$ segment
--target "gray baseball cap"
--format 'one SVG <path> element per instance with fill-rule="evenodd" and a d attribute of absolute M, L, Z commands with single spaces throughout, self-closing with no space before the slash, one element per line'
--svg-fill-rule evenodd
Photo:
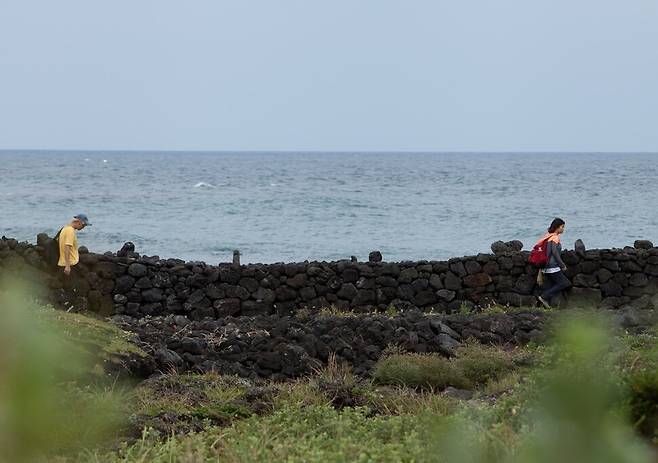
<path fill-rule="evenodd" d="M 92 224 L 90 223 L 88 218 L 87 215 L 83 214 L 78 214 L 74 216 L 74 218 L 80 221 L 83 225 L 88 226 L 92 226 Z"/>

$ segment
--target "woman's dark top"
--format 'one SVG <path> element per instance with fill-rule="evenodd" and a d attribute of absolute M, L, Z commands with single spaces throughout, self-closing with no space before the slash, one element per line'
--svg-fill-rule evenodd
<path fill-rule="evenodd" d="M 556 243 L 549 240 L 547 244 L 547 252 L 548 260 L 545 269 L 556 268 L 561 268 L 565 267 L 565 265 L 561 258 L 561 254 L 562 248 L 560 243 Z"/>

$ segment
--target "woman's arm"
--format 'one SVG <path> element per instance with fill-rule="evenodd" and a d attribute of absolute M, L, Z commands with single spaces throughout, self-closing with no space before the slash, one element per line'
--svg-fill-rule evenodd
<path fill-rule="evenodd" d="M 555 260 L 558 264 L 561 269 L 566 269 L 566 266 L 562 260 L 561 255 L 561 254 L 558 249 L 558 245 L 552 241 L 548 241 L 548 248 L 547 246 L 549 260 L 551 256 L 555 257 Z"/>

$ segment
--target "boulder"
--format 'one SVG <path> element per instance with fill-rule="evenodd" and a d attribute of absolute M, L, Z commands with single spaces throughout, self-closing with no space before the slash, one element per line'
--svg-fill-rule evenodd
<path fill-rule="evenodd" d="M 518 252 L 520 252 L 523 248 L 523 244 L 521 241 L 517 240 L 513 240 L 505 243 L 506 246 L 513 251 Z"/>
<path fill-rule="evenodd" d="M 198 308 L 189 313 L 192 320 L 201 320 L 209 318 L 214 319 L 216 316 L 214 307 L 201 307 L 203 308 Z"/>
<path fill-rule="evenodd" d="M 180 342 L 181 351 L 196 355 L 200 355 L 204 353 L 205 349 L 205 344 L 202 340 L 195 338 L 187 337 L 183 337 Z"/>
<path fill-rule="evenodd" d="M 148 289 L 153 287 L 152 281 L 147 277 L 145 276 L 140 278 L 135 282 L 134 286 L 139 289 Z"/>
<path fill-rule="evenodd" d="M 128 268 L 128 274 L 134 277 L 139 278 L 140 278 L 147 275 L 147 268 L 144 264 L 136 263 L 132 263 Z"/>
<path fill-rule="evenodd" d="M 315 298 L 317 295 L 315 288 L 311 286 L 312 287 L 304 287 L 299 290 L 300 297 L 305 301 L 309 301 Z"/>
<path fill-rule="evenodd" d="M 358 290 L 352 301 L 355 306 L 361 306 L 373 304 L 376 302 L 376 296 L 375 291 L 367 289 Z"/>
<path fill-rule="evenodd" d="M 449 267 L 451 271 L 455 274 L 460 277 L 463 277 L 467 275 L 467 271 L 465 266 L 463 262 L 459 260 L 454 260 L 456 261 L 449 261 Z"/>
<path fill-rule="evenodd" d="M 153 288 L 143 291 L 142 294 L 141 292 L 143 301 L 148 302 L 158 302 L 164 299 L 163 294 L 163 293 L 161 289 L 157 288 Z"/>
<path fill-rule="evenodd" d="M 512 250 L 505 242 L 501 241 L 496 241 L 491 244 L 491 249 L 493 253 L 497 255 L 500 254 L 504 254 L 512 251 Z"/>
<path fill-rule="evenodd" d="M 429 279 L 429 285 L 436 290 L 444 289 L 443 288 L 443 284 L 439 275 L 435 274 L 432 274 Z"/>
<path fill-rule="evenodd" d="M 302 288 L 306 283 L 307 279 L 306 274 L 302 273 L 299 273 L 293 277 L 286 280 L 286 284 L 291 287 L 297 289 Z M 257 283 L 253 280 L 256 285 L 257 288 Z M 252 290 L 254 291 L 257 289 L 255 288 Z"/>
<path fill-rule="evenodd" d="M 444 285 L 446 289 L 451 290 L 457 290 L 461 289 L 462 285 L 462 281 L 461 280 L 458 276 L 451 272 L 447 272 L 444 281 Z"/>
<path fill-rule="evenodd" d="M 421 278 L 414 280 L 411 284 L 411 285 L 416 293 L 418 293 L 425 290 L 429 287 L 429 280 L 422 278 Z"/>
<path fill-rule="evenodd" d="M 415 305 L 419 307 L 424 307 L 434 303 L 437 301 L 437 297 L 433 291 L 428 289 L 420 292 L 413 297 L 411 302 Z"/>
<path fill-rule="evenodd" d="M 455 291 L 453 291 L 446 289 L 442 289 L 438 291 L 437 290 L 436 294 L 439 298 L 447 302 L 448 302 L 452 301 L 455 297 L 456 295 Z"/>
<path fill-rule="evenodd" d="M 272 304 L 259 301 L 248 300 L 242 302 L 241 309 L 241 315 L 247 316 L 264 315 L 269 314 L 273 308 Z"/>
<path fill-rule="evenodd" d="M 595 275 L 583 274 L 582 273 L 576 275 L 573 279 L 573 286 L 582 287 L 593 287 L 597 285 L 597 278 Z"/>
<path fill-rule="evenodd" d="M 649 281 L 648 277 L 645 274 L 641 273 L 633 273 L 629 279 L 629 283 L 631 286 L 638 287 L 643 287 L 648 285 Z"/>
<path fill-rule="evenodd" d="M 369 262 L 373 262 L 377 263 L 378 262 L 382 262 L 383 258 L 383 257 L 380 251 L 373 251 L 369 253 Z"/>
<path fill-rule="evenodd" d="M 478 273 L 482 271 L 482 266 L 476 261 L 468 260 L 464 265 L 468 274 L 473 275 Z"/>
<path fill-rule="evenodd" d="M 649 249 L 653 248 L 653 244 L 651 241 L 647 240 L 636 240 L 634 243 L 634 248 L 637 249 Z"/>
<path fill-rule="evenodd" d="M 350 283 L 346 283 L 341 286 L 339 291 L 337 292 L 337 296 L 343 299 L 350 300 L 354 298 L 357 295 L 358 291 L 354 284 Z"/>
<path fill-rule="evenodd" d="M 354 283 L 358 281 L 359 277 L 359 273 L 357 269 L 353 268 L 347 268 L 349 269 L 345 269 L 342 273 L 342 276 L 343 282 L 348 283 Z"/>
<path fill-rule="evenodd" d="M 456 352 L 457 348 L 461 347 L 461 343 L 449 335 L 445 333 L 440 333 L 438 336 L 439 349 L 442 353 L 446 355 L 453 356 Z"/>
<path fill-rule="evenodd" d="M 217 316 L 221 318 L 229 316 L 235 316 L 239 314 L 241 309 L 241 300 L 238 298 L 227 298 L 225 299 L 217 300 L 213 303 L 213 307 L 217 310 Z"/>
<path fill-rule="evenodd" d="M 475 287 L 483 287 L 493 282 L 491 276 L 485 273 L 478 273 L 472 274 L 464 277 L 463 281 L 466 286 L 474 288 Z"/>
<path fill-rule="evenodd" d="M 402 270 L 397 280 L 401 283 L 410 283 L 417 278 L 418 278 L 418 273 L 416 269 L 412 267 L 413 268 L 409 268 Z"/>
<path fill-rule="evenodd" d="M 536 284 L 536 276 L 527 274 L 520 276 L 517 280 L 514 287 L 515 292 L 518 292 L 519 294 L 526 295 L 532 294 L 532 292 Z"/>
<path fill-rule="evenodd" d="M 600 285 L 602 293 L 604 297 L 618 297 L 622 296 L 623 290 L 622 286 L 611 279 L 610 281 Z"/>
<path fill-rule="evenodd" d="M 398 281 L 394 278 L 390 276 L 380 276 L 375 279 L 375 283 L 381 287 L 397 287 L 398 285 Z"/>
<path fill-rule="evenodd" d="M 610 280 L 613 276 L 612 272 L 611 272 L 607 269 L 604 268 L 599 270 L 596 274 L 597 280 L 601 283 L 605 283 Z"/>
<path fill-rule="evenodd" d="M 133 243 L 131 242 L 126 242 L 119 251 L 116 252 L 117 257 L 134 257 L 135 255 L 135 247 Z"/>
<path fill-rule="evenodd" d="M 173 368 L 180 368 L 184 366 L 184 362 L 182 358 L 174 351 L 165 348 L 161 348 L 155 352 L 155 357 L 160 367 L 164 370 L 169 370 Z"/>

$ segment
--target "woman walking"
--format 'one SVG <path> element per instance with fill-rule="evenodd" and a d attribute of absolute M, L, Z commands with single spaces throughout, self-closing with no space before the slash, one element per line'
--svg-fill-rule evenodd
<path fill-rule="evenodd" d="M 572 285 L 564 273 L 566 270 L 566 266 L 561 258 L 561 253 L 562 249 L 560 241 L 560 235 L 564 232 L 565 222 L 560 218 L 556 218 L 552 221 L 547 234 L 539 241 L 546 243 L 547 250 L 546 252 L 547 258 L 546 267 L 542 270 L 544 274 L 544 279 L 543 292 L 538 298 L 544 307 L 551 308 L 551 304 L 554 297 L 561 291 Z"/>

